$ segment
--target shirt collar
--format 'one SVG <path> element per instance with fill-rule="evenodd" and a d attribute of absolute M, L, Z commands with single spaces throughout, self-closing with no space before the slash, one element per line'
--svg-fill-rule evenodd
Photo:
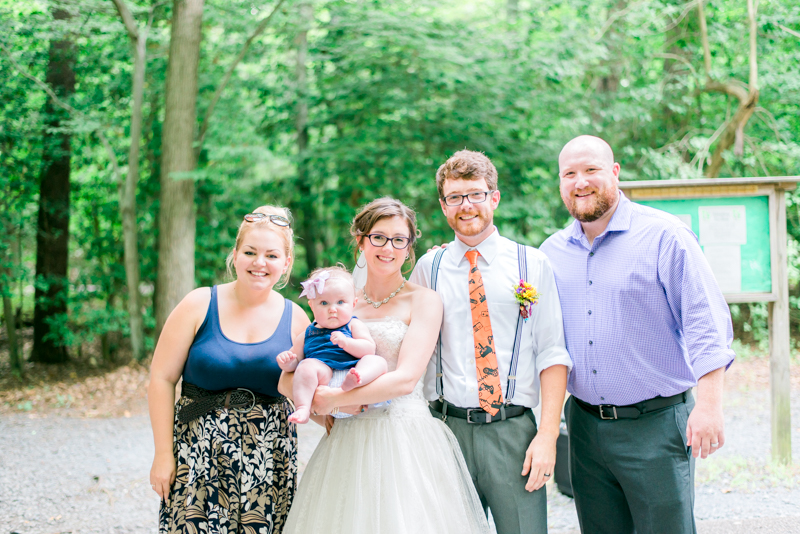
<path fill-rule="evenodd" d="M 619 201 L 616 209 L 604 232 L 600 235 L 604 235 L 608 232 L 626 231 L 630 229 L 632 208 L 630 200 L 626 197 L 622 190 L 618 191 L 619 197 Z M 568 231 L 568 238 L 580 241 L 584 237 L 584 233 L 581 224 L 578 220 L 574 220 Z"/>
<path fill-rule="evenodd" d="M 485 239 L 475 247 L 471 247 L 467 245 L 456 236 L 455 240 L 449 247 L 453 249 L 455 262 L 458 264 L 463 260 L 465 261 L 465 253 L 471 249 L 477 249 L 481 257 L 490 265 L 498 252 L 500 244 L 500 236 L 496 227 L 494 227 L 492 233 Z"/>

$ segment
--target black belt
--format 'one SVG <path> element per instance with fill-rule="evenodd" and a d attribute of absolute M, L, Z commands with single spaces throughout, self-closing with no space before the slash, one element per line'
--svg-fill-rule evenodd
<path fill-rule="evenodd" d="M 619 406 L 607 404 L 599 405 L 592 405 L 573 396 L 573 398 L 579 406 L 588 412 L 597 417 L 604 420 L 629 419 L 636 419 L 641 415 L 671 406 L 685 402 L 690 392 L 686 391 L 669 397 L 657 397 L 637 403 L 623 406 Z"/>
<path fill-rule="evenodd" d="M 216 391 L 208 390 L 187 382 L 183 382 L 181 388 L 181 395 L 193 401 L 182 406 L 178 414 L 178 420 L 184 423 L 188 423 L 218 408 L 230 409 L 240 412 L 246 412 L 250 410 L 257 404 L 268 405 L 279 404 L 285 401 L 285 397 L 274 397 L 266 395 L 243 388 Z"/>
<path fill-rule="evenodd" d="M 505 405 L 500 408 L 497 414 L 493 416 L 481 408 L 461 408 L 453 405 L 446 401 L 443 402 L 438 400 L 429 403 L 431 409 L 441 415 L 440 419 L 446 421 L 447 417 L 451 416 L 463 419 L 472 424 L 484 424 L 504 420 L 522 415 L 531 409 L 523 406 L 513 405 Z"/>

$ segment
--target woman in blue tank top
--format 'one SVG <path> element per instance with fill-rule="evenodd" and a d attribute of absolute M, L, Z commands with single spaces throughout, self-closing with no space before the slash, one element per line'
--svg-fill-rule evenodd
<path fill-rule="evenodd" d="M 235 282 L 191 291 L 172 312 L 162 330 L 153 358 L 148 396 L 156 451 L 150 475 L 152 488 L 162 499 L 158 532 L 281 532 L 296 488 L 296 429 L 286 420 L 292 409 L 276 389 L 281 372 L 276 361 L 277 354 L 292 347 L 292 340 L 310 324 L 302 309 L 275 291 L 287 282 L 293 261 L 293 238 L 288 209 L 264 205 L 246 216 L 240 226 L 233 251 L 228 258 L 228 271 L 235 271 Z M 175 387 L 182 376 L 181 398 L 175 403 Z"/>

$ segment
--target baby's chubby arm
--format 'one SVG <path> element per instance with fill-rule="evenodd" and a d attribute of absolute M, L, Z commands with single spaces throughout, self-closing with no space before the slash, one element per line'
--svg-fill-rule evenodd
<path fill-rule="evenodd" d="M 359 320 L 354 318 L 350 323 L 352 338 L 349 338 L 340 332 L 335 332 L 331 334 L 331 342 L 338 346 L 356 358 L 360 358 L 366 355 L 375 354 L 376 349 L 376 345 L 365 324 Z"/>
<path fill-rule="evenodd" d="M 290 372 L 294 372 L 298 364 L 303 358 L 304 354 L 303 349 L 304 345 L 305 331 L 303 331 L 295 338 L 294 343 L 291 349 L 278 354 L 277 358 L 277 362 L 282 371 Z"/>

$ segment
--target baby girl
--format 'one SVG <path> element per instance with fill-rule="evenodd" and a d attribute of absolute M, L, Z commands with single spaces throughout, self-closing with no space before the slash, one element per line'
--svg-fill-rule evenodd
<path fill-rule="evenodd" d="M 281 353 L 277 357 L 278 364 L 282 370 L 295 373 L 293 387 L 295 410 L 288 420 L 295 423 L 306 423 L 309 418 L 313 396 L 318 385 L 328 385 L 333 375 L 333 370 L 349 370 L 340 388 L 346 391 L 369 383 L 388 371 L 386 361 L 375 354 L 376 346 L 365 324 L 351 315 L 357 300 L 355 288 L 351 274 L 340 266 L 315 270 L 307 281 L 301 284 L 304 289 L 300 296 L 307 296 L 315 321 L 295 339 L 292 349 Z"/>

